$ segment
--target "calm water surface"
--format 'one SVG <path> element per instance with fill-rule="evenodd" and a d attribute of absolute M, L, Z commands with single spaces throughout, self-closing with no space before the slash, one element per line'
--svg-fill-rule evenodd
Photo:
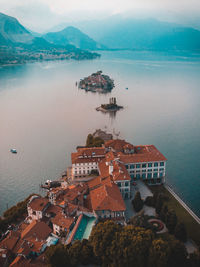
<path fill-rule="evenodd" d="M 145 52 L 138 53 L 134 52 L 105 52 L 101 59 L 90 61 L 80 61 L 47 62 L 30 64 L 0 68 L 0 215 L 8 207 L 23 199 L 32 192 L 39 192 L 39 184 L 47 179 L 53 179 L 58 178 L 71 162 L 70 155 L 77 145 L 83 145 L 88 133 L 105 126 L 110 130 L 120 131 L 120 136 L 134 144 L 155 144 L 168 159 L 167 172 L 167 181 L 192 209 L 200 216 L 200 152 L 200 114 L 199 110 L 200 88 L 200 57 L 196 55 L 176 55 L 156 54 Z M 76 89 L 75 82 L 97 70 L 101 70 L 113 78 L 116 86 L 110 95 L 101 95 Z M 102 103 L 106 103 L 111 96 L 116 97 L 119 104 L 126 107 L 117 113 L 115 118 L 111 118 L 108 114 L 103 114 L 94 110 Z M 10 153 L 10 148 L 15 148 L 19 151 L 17 155 Z"/>

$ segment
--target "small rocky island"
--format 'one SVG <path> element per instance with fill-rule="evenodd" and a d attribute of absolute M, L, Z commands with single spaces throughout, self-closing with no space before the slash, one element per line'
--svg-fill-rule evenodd
<path fill-rule="evenodd" d="M 89 76 L 85 78 L 80 80 L 78 87 L 87 91 L 97 92 L 104 93 L 110 92 L 114 87 L 114 81 L 107 75 L 102 74 L 102 71 L 97 71 L 97 72 L 92 74 Z"/>
<path fill-rule="evenodd" d="M 123 106 L 121 106 L 117 105 L 116 99 L 117 98 L 113 97 L 109 99 L 109 104 L 101 104 L 101 106 L 96 108 L 97 111 L 108 112 L 115 112 L 121 109 L 123 109 Z"/>

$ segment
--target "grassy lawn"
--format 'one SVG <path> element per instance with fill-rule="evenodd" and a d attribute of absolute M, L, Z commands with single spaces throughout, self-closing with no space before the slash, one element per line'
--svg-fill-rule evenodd
<path fill-rule="evenodd" d="M 168 196 L 169 200 L 165 202 L 170 210 L 171 209 L 175 210 L 178 220 L 184 223 L 187 230 L 188 236 L 190 238 L 195 241 L 195 242 L 199 247 L 200 245 L 200 226 L 195 220 L 187 211 L 171 194 L 164 186 L 149 186 L 149 189 L 153 192 L 151 193 L 157 192 L 161 192 Z"/>

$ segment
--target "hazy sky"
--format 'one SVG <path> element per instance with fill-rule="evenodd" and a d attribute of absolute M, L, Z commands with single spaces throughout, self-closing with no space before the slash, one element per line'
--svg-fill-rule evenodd
<path fill-rule="evenodd" d="M 122 13 L 136 16 L 140 15 L 150 17 L 155 16 L 161 19 L 173 21 L 188 24 L 199 26 L 200 8 L 200 0 L 125 0 L 53 0 L 0 0 L 0 11 L 9 15 L 17 17 L 24 25 L 34 30 L 42 31 L 62 22 L 69 21 L 79 20 L 98 19 L 107 16 Z"/>

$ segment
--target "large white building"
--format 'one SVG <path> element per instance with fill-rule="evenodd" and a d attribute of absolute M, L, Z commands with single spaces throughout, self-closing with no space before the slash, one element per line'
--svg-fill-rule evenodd
<path fill-rule="evenodd" d="M 105 159 L 105 148 L 100 147 L 96 148 L 92 147 L 94 148 L 78 148 L 76 153 L 72 153 L 71 156 L 72 166 L 71 173 L 72 179 L 81 178 L 83 178 L 89 175 L 92 171 L 93 170 L 98 170 L 98 164 L 104 157 Z"/>
<path fill-rule="evenodd" d="M 98 170 L 101 180 L 109 177 L 114 183 L 118 185 L 120 191 L 123 198 L 130 198 L 130 190 L 131 182 L 141 179 L 145 181 L 150 185 L 161 184 L 165 182 L 166 166 L 166 159 L 158 149 L 153 145 L 145 145 L 135 146 L 123 140 L 116 139 L 105 142 L 104 147 L 100 148 L 84 148 L 78 149 L 77 153 L 72 153 L 72 178 L 81 178 L 85 177 L 90 174 L 92 170 Z"/>

